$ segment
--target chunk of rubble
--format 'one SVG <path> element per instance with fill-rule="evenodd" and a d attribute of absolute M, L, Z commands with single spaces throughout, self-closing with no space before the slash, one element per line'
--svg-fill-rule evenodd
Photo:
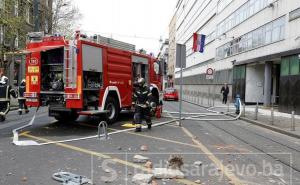
<path fill-rule="evenodd" d="M 133 176 L 132 181 L 134 184 L 139 184 L 137 185 L 146 184 L 152 183 L 151 182 L 154 176 L 152 175 L 154 174 L 137 174 Z"/>
<path fill-rule="evenodd" d="M 154 168 L 153 173 L 154 177 L 157 179 L 182 179 L 184 178 L 184 174 L 179 170 L 177 169 L 161 168 Z"/>
<path fill-rule="evenodd" d="M 194 163 L 194 167 L 195 166 L 197 167 L 202 166 L 202 161 L 195 161 Z"/>
<path fill-rule="evenodd" d="M 140 148 L 141 151 L 148 151 L 148 146 L 146 145 L 142 145 Z"/>
<path fill-rule="evenodd" d="M 149 161 L 149 159 L 150 158 L 139 155 L 135 155 L 133 158 L 133 162 L 138 163 L 147 163 L 145 162 Z"/>
<path fill-rule="evenodd" d="M 153 167 L 153 163 L 151 161 L 147 161 L 144 166 L 145 167 L 148 169 L 152 169 Z"/>

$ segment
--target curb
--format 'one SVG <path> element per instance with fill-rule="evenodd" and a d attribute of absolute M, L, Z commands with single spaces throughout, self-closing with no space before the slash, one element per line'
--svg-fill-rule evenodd
<path fill-rule="evenodd" d="M 249 119 L 244 117 L 240 117 L 239 119 L 243 121 L 245 121 L 252 124 L 265 128 L 273 131 L 279 133 L 292 137 L 299 139 L 300 139 L 300 135 L 298 134 L 293 133 L 279 128 L 274 126 L 268 125 L 261 122 Z M 198 104 L 184 100 L 183 101 L 200 107 L 205 108 L 210 108 L 208 107 L 202 106 Z M 230 116 L 232 117 L 231 114 Z"/>
<path fill-rule="evenodd" d="M 242 117 L 240 117 L 240 120 L 242 120 L 253 124 L 267 129 L 280 133 L 285 135 L 299 139 L 300 139 L 300 135 L 296 134 L 293 133 L 279 128 L 274 126 L 268 125 L 261 122 L 257 121 Z"/>

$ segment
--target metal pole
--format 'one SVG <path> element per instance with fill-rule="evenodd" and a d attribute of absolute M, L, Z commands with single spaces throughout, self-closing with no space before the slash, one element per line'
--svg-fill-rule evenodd
<path fill-rule="evenodd" d="M 246 107 L 244 102 L 243 107 L 243 117 L 246 117 L 246 108 L 244 107 Z"/>
<path fill-rule="evenodd" d="M 229 107 L 229 103 L 227 101 L 227 112 L 231 111 L 230 110 Z"/>
<path fill-rule="evenodd" d="M 271 125 L 274 125 L 274 107 L 272 105 L 271 110 L 271 122 L 270 120 Z"/>
<path fill-rule="evenodd" d="M 180 70 L 181 68 L 180 73 L 180 96 L 179 111 L 179 127 L 183 126 L 182 125 L 182 102 L 183 90 L 183 86 L 182 88 L 183 84 L 183 75 L 182 60 L 180 63 Z"/>
<path fill-rule="evenodd" d="M 254 120 L 258 120 L 258 101 L 255 108 L 255 116 Z"/>
<path fill-rule="evenodd" d="M 291 131 L 295 131 L 295 111 L 292 111 L 291 118 Z"/>

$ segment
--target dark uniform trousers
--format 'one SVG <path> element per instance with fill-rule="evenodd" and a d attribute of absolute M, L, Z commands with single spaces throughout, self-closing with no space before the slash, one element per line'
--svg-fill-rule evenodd
<path fill-rule="evenodd" d="M 26 90 L 26 85 L 27 84 L 24 83 L 20 84 L 20 85 L 18 89 L 18 93 L 19 95 L 18 97 L 19 111 L 22 111 L 24 108 L 27 112 L 28 109 L 26 103 L 26 98 L 24 98 L 24 94 Z"/>
<path fill-rule="evenodd" d="M 136 128 L 141 128 L 141 125 L 144 118 L 146 122 L 149 125 L 151 125 L 151 123 L 150 106 L 150 102 L 152 94 L 151 93 L 149 88 L 145 85 L 142 87 L 136 88 L 136 89 L 133 96 L 133 105 L 135 106 L 134 123 L 135 125 L 136 123 Z"/>
<path fill-rule="evenodd" d="M 11 86 L 7 85 L 0 84 L 0 112 L 2 115 L 0 116 L 2 116 L 6 115 L 9 111 L 10 105 L 10 97 L 11 95 L 15 97 L 15 93 L 14 90 L 12 90 Z"/>

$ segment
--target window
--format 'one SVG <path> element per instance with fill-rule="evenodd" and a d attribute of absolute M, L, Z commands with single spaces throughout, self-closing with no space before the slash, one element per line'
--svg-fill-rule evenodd
<path fill-rule="evenodd" d="M 19 37 L 17 33 L 17 36 L 16 36 L 14 45 L 16 49 L 19 48 Z"/>
<path fill-rule="evenodd" d="M 299 59 L 297 55 L 296 56 L 292 56 L 288 59 L 290 59 L 290 75 L 299 75 Z"/>
<path fill-rule="evenodd" d="M 233 0 L 219 0 L 217 7 L 217 12 L 219 13 L 227 7 Z"/>
<path fill-rule="evenodd" d="M 221 59 L 247 51 L 256 48 L 280 41 L 284 39 L 285 27 L 285 16 L 275 20 L 274 21 L 252 31 L 230 42 L 218 48 L 217 49 L 217 59 Z"/>
<path fill-rule="evenodd" d="M 267 26 L 266 24 L 265 31 L 266 29 L 265 34 L 265 43 L 268 44 L 272 42 L 272 24 L 268 24 Z"/>
<path fill-rule="evenodd" d="M 0 25 L 0 44 L 3 44 L 4 36 L 4 34 L 3 25 Z M 1 1 L 2 0 L 0 0 L 0 1 Z"/>
<path fill-rule="evenodd" d="M 18 5 L 18 0 L 15 0 L 14 9 L 14 15 L 17 16 L 18 16 L 18 10 L 19 12 Z"/>
<path fill-rule="evenodd" d="M 295 75 L 299 75 L 300 73 L 300 66 L 299 61 L 300 63 L 299 56 L 297 55 L 292 55 L 294 56 L 283 57 L 281 61 L 281 76 Z"/>
<path fill-rule="evenodd" d="M 0 9 L 3 9 L 5 4 L 4 5 L 5 1 L 6 0 L 0 0 Z"/>
<path fill-rule="evenodd" d="M 30 23 L 30 9 L 28 5 L 25 9 L 25 14 L 27 23 Z"/>
<path fill-rule="evenodd" d="M 234 12 L 228 17 L 217 25 L 217 36 L 219 36 L 225 33 L 246 20 L 252 16 L 265 8 L 271 3 L 275 1 L 276 0 L 249 0 L 243 5 Z M 227 0 L 220 0 L 219 3 L 220 4 L 226 1 L 229 1 Z"/>

